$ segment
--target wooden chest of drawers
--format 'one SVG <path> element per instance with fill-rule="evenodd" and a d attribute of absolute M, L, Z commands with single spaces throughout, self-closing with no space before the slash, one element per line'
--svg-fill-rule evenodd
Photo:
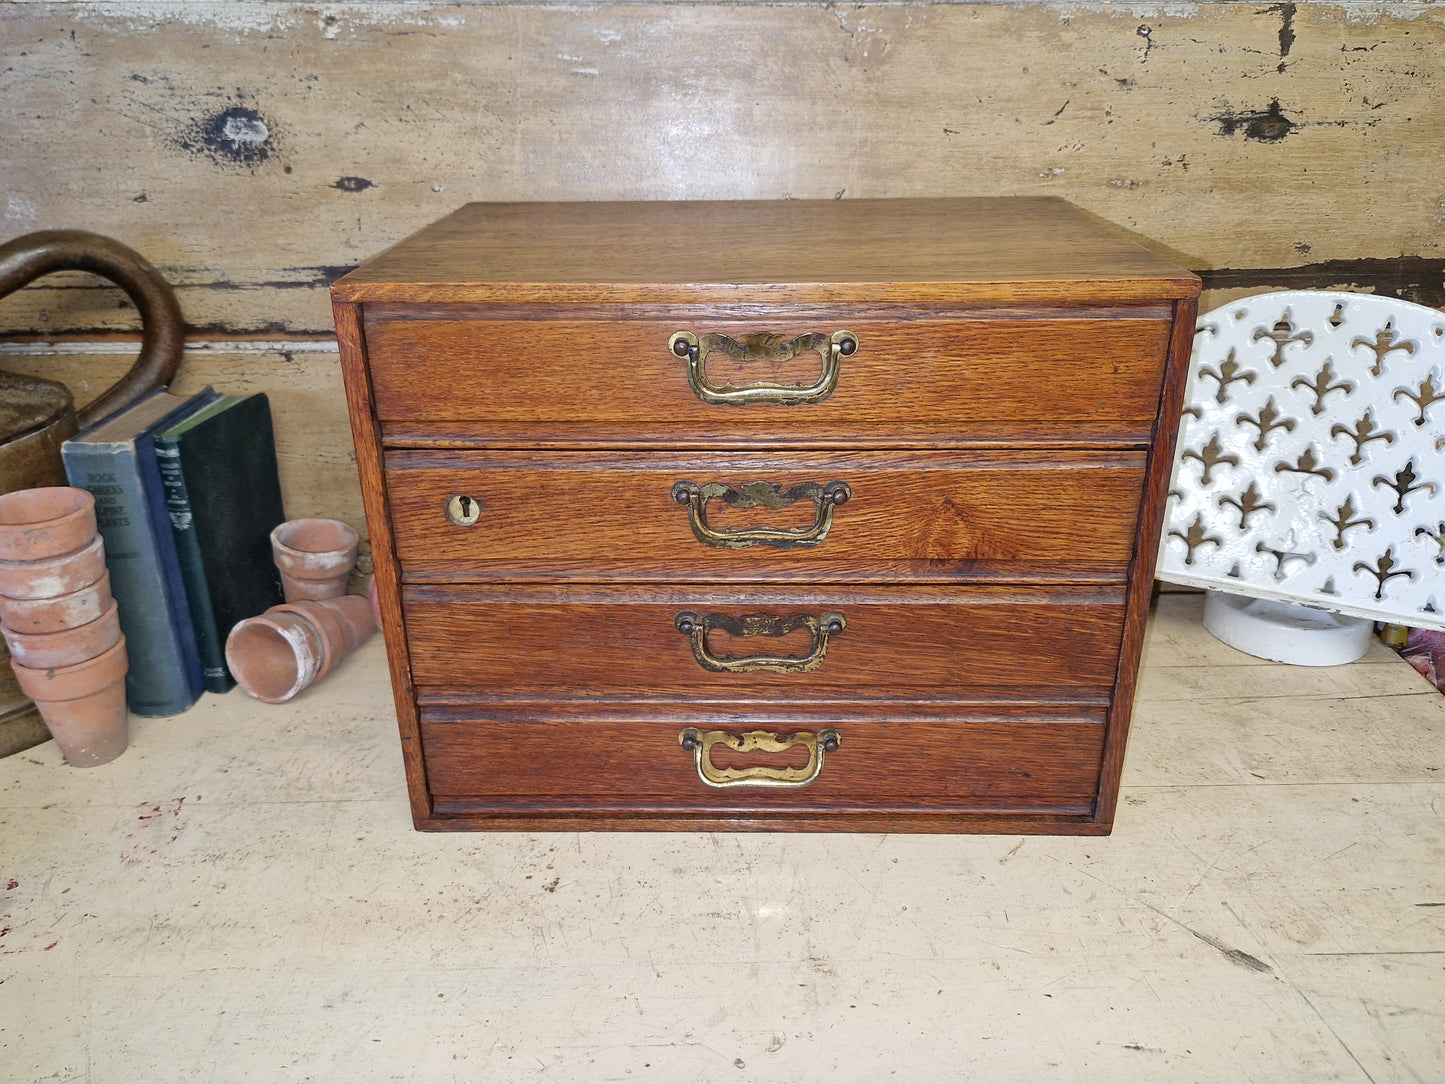
<path fill-rule="evenodd" d="M 469 205 L 343 277 L 332 293 L 415 823 L 420 828 L 1108 832 L 1113 816 L 1199 281 L 1070 205 L 1046 198 L 806 202 Z"/>

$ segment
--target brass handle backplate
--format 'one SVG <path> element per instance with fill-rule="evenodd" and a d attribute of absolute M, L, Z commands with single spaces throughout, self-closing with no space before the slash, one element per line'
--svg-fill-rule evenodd
<path fill-rule="evenodd" d="M 740 490 L 715 482 L 700 486 L 687 479 L 674 484 L 670 493 L 675 502 L 688 508 L 692 531 L 698 540 L 709 546 L 739 549 L 759 545 L 781 548 L 798 548 L 818 545 L 826 538 L 832 525 L 835 507 L 844 503 L 852 496 L 847 482 L 835 481 L 822 485 L 813 482 L 801 483 L 782 491 L 776 484 L 760 481 L 745 483 Z M 714 528 L 707 523 L 706 504 L 713 499 L 720 499 L 731 507 L 742 509 L 760 508 L 781 509 L 801 500 L 811 500 L 816 508 L 815 522 L 809 527 L 788 527 Z"/>
<path fill-rule="evenodd" d="M 749 334 L 738 340 L 720 334 L 696 335 L 687 331 L 676 331 L 669 339 L 669 351 L 687 361 L 689 383 L 696 397 L 708 404 L 744 405 L 759 403 L 790 405 L 823 401 L 833 392 L 838 382 L 842 358 L 853 355 L 859 348 L 859 338 L 851 331 L 840 330 L 830 336 L 819 333 L 809 333 L 792 339 L 767 333 Z M 761 360 L 785 362 L 806 351 L 816 351 L 823 358 L 823 370 L 817 381 L 809 386 L 780 384 L 762 381 L 736 386 L 729 383 L 717 387 L 708 380 L 706 368 L 708 356 L 715 351 L 742 362 Z"/>
<path fill-rule="evenodd" d="M 806 786 L 815 780 L 822 771 L 825 752 L 835 752 L 841 744 L 841 735 L 834 729 L 824 729 L 816 733 L 799 732 L 783 736 L 765 731 L 749 731 L 738 736 L 722 730 L 704 731 L 688 728 L 679 733 L 679 743 L 693 754 L 698 775 L 708 786 L 721 787 L 742 785 L 761 786 Z M 711 762 L 711 749 L 718 744 L 739 753 L 753 752 L 780 753 L 798 745 L 806 746 L 810 755 L 807 764 L 797 768 L 754 766 L 742 768 L 719 768 Z"/>
<path fill-rule="evenodd" d="M 816 616 L 807 614 L 784 618 L 766 614 L 749 614 L 738 620 L 719 614 L 701 615 L 692 611 L 684 611 L 675 617 L 675 627 L 690 638 L 693 656 L 701 667 L 712 672 L 741 673 L 761 671 L 780 673 L 796 673 L 816 670 L 823 662 L 831 637 L 841 634 L 846 626 L 843 614 L 829 611 Z M 706 639 L 710 630 L 719 629 L 736 637 L 779 637 L 801 628 L 807 628 L 812 636 L 812 648 L 806 656 L 774 655 L 738 656 L 713 654 Z"/>

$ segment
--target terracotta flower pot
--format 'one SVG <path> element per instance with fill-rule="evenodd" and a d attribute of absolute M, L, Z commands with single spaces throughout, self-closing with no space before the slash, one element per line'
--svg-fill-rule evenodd
<path fill-rule="evenodd" d="M 266 613 L 238 622 L 228 636 L 225 652 L 228 666 L 237 682 L 249 695 L 268 703 L 282 703 L 292 698 L 312 683 L 320 669 L 324 650 L 319 632 L 304 616 L 271 608 Z"/>
<path fill-rule="evenodd" d="M 345 594 L 350 573 L 355 564 L 359 537 L 355 529 L 337 520 L 312 518 L 286 521 L 272 531 L 273 560 L 281 574 L 284 596 L 288 602 L 335 598 Z"/>
<path fill-rule="evenodd" d="M 346 595 L 338 598 L 319 600 L 303 600 L 278 606 L 272 610 L 295 612 L 309 620 L 320 634 L 323 652 L 320 668 L 314 680 L 319 680 L 334 669 L 341 659 L 372 634 L 377 628 L 369 603 L 362 596 Z"/>
<path fill-rule="evenodd" d="M 97 534 L 82 548 L 61 556 L 25 561 L 0 560 L 0 595 L 16 599 L 31 599 L 50 598 L 71 593 L 94 584 L 106 570 L 102 537 Z"/>
<path fill-rule="evenodd" d="M 377 629 L 366 598 L 349 595 L 327 600 L 304 600 L 273 607 L 263 614 L 238 623 L 229 635 L 226 647 L 227 663 L 238 684 L 250 695 L 267 703 L 284 703 L 334 669 L 341 659 Z"/>
<path fill-rule="evenodd" d="M 128 670 L 124 638 L 98 657 L 75 665 L 50 669 L 29 668 L 12 660 L 11 664 L 21 688 L 33 699 L 68 764 L 78 767 L 91 767 L 113 760 L 126 749 L 128 737 L 124 676 Z"/>
<path fill-rule="evenodd" d="M 113 601 L 101 617 L 89 623 L 57 632 L 34 634 L 21 633 L 0 625 L 13 660 L 29 668 L 47 669 L 74 665 L 96 657 L 113 647 L 121 637 L 118 604 Z"/>
<path fill-rule="evenodd" d="M 103 616 L 112 603 L 109 581 L 109 572 L 105 572 L 94 584 L 80 590 L 51 598 L 29 599 L 0 598 L 0 619 L 11 631 L 28 634 L 59 632 L 95 621 Z"/>
<path fill-rule="evenodd" d="M 75 552 L 88 544 L 97 532 L 93 497 L 89 492 L 75 487 L 57 486 L 20 490 L 0 496 L 0 560 L 23 561 L 42 559 Z"/>

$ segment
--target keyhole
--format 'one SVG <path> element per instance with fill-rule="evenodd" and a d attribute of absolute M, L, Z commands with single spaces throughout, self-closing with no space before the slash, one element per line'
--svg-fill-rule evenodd
<path fill-rule="evenodd" d="M 481 511 L 481 503 L 470 497 L 465 495 L 453 495 L 446 505 L 446 513 L 449 520 L 454 524 L 462 526 L 472 526 L 478 521 Z"/>

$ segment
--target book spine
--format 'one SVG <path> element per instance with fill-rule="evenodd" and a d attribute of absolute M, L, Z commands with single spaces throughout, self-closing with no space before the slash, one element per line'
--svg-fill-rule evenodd
<path fill-rule="evenodd" d="M 136 714 L 148 716 L 175 715 L 193 705 L 200 692 L 185 656 L 187 646 L 168 606 L 155 525 L 149 513 L 133 444 L 125 443 L 96 445 L 68 444 L 62 446 L 62 459 L 70 483 L 92 494 L 122 631 L 126 638 L 129 668 L 126 679 L 128 708 Z"/>
<path fill-rule="evenodd" d="M 191 615 L 205 688 L 211 692 L 225 693 L 234 685 L 224 660 L 224 644 L 220 637 L 205 572 L 177 443 L 173 440 L 157 437 L 154 446 L 162 489 L 175 544 L 179 569 Z"/>
<path fill-rule="evenodd" d="M 192 704 L 204 690 L 203 668 L 200 659 L 193 620 L 181 571 L 173 532 L 162 486 L 153 439 L 146 433 L 136 444 L 137 469 L 141 491 L 150 520 L 163 581 L 163 592 L 161 596 L 180 645 L 182 661 Z"/>

